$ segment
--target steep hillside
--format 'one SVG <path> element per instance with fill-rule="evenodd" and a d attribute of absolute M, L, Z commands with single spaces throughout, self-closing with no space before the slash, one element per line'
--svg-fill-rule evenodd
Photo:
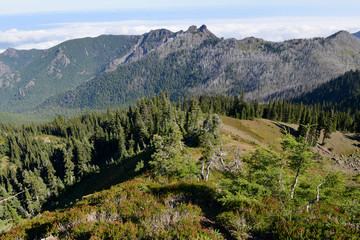
<path fill-rule="evenodd" d="M 293 100 L 296 102 L 302 102 L 309 105 L 320 104 L 326 103 L 333 107 L 335 106 L 338 109 L 345 110 L 350 109 L 353 111 L 360 110 L 360 71 L 350 71 L 341 76 L 321 85 L 317 88 L 310 92 L 302 95 Z"/>
<path fill-rule="evenodd" d="M 0 86 L 0 108 L 2 111 L 15 112 L 23 112 L 40 103 L 50 96 L 54 95 L 75 87 L 84 82 L 90 79 L 105 69 L 106 65 L 112 60 L 125 55 L 138 40 L 139 36 L 101 36 L 97 38 L 88 38 L 68 41 L 43 52 L 36 52 L 38 57 L 33 57 L 19 68 L 15 69 L 17 62 L 8 60 L 3 62 L 9 63 L 9 70 L 14 69 L 18 71 L 9 71 L 1 77 L 5 83 Z M 3 59 L 11 53 L 13 57 L 19 51 L 9 50 L 0 55 Z M 27 59 L 19 57 L 23 63 Z M 20 51 L 29 54 L 33 51 Z"/>
<path fill-rule="evenodd" d="M 41 55 L 44 52 L 41 50 L 18 50 L 10 48 L 3 52 L 0 56 L 0 77 L 5 74 L 8 73 L 19 70 Z"/>

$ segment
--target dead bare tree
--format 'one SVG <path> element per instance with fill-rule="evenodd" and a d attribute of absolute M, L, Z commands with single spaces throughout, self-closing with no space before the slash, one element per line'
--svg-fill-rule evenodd
<path fill-rule="evenodd" d="M 23 192 L 20 192 L 16 194 L 2 200 L 0 200 L 0 204 L 6 201 L 16 197 L 17 196 L 25 192 L 26 191 L 21 191 Z"/>
<path fill-rule="evenodd" d="M 222 151 L 220 146 L 217 151 L 209 140 L 208 140 L 209 145 L 213 152 L 213 154 L 209 157 L 209 161 L 207 162 L 203 160 L 201 169 L 200 178 L 198 175 L 198 179 L 202 179 L 203 180 L 208 181 L 210 174 L 210 170 L 211 168 L 215 163 L 218 159 L 224 171 L 237 172 L 238 172 L 241 165 L 242 165 L 240 159 L 241 155 L 240 153 L 240 149 L 239 145 L 235 154 L 234 161 L 235 162 L 231 165 L 226 165 L 224 160 L 224 156 L 228 155 L 227 154 L 226 152 Z"/>
<path fill-rule="evenodd" d="M 229 165 L 230 170 L 234 171 L 235 172 L 239 172 L 242 165 L 242 163 L 240 159 L 241 159 L 241 150 L 239 144 L 238 146 L 235 153 L 234 158 L 234 164 L 230 166 Z"/>
<path fill-rule="evenodd" d="M 212 145 L 210 141 L 209 140 L 209 144 L 213 151 L 216 157 L 219 159 L 222 166 L 225 171 L 237 171 L 241 164 L 240 159 L 240 148 L 238 145 L 237 150 L 235 154 L 234 163 L 235 164 L 227 166 L 224 161 L 224 156 L 228 155 L 220 149 L 216 150 L 215 149 Z"/>
<path fill-rule="evenodd" d="M 209 144 L 214 153 L 214 155 L 220 160 L 222 167 L 223 165 L 224 170 L 228 169 L 228 168 L 224 162 L 223 157 L 224 155 L 225 157 L 226 153 L 221 151 L 220 152 L 220 147 L 218 151 L 217 152 L 209 140 Z"/>
<path fill-rule="evenodd" d="M 308 212 L 310 207 L 310 206 L 315 203 L 319 202 L 320 189 L 321 185 L 322 185 L 326 182 L 324 182 L 320 183 L 317 187 L 317 196 L 315 200 L 313 200 L 307 204 L 306 209 Z"/>
<path fill-rule="evenodd" d="M 205 168 L 205 161 L 202 162 L 201 178 L 206 181 L 208 181 L 210 173 L 210 168 L 214 161 L 214 158 L 212 157 L 210 157 L 210 161 L 207 163 L 206 172 L 206 176 L 204 172 Z"/>

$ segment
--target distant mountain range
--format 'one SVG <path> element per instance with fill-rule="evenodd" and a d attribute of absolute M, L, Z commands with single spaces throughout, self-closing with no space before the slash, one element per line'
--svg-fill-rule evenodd
<path fill-rule="evenodd" d="M 326 38 L 298 39 L 281 42 L 272 42 L 251 37 L 240 40 L 219 38 L 213 34 L 204 25 L 199 28 L 192 26 L 186 31 L 172 32 L 164 29 L 154 30 L 140 36 L 102 36 L 95 38 L 87 38 L 68 41 L 47 50 L 21 50 L 9 49 L 0 55 L 0 111 L 14 113 L 30 112 L 49 116 L 110 107 L 119 107 L 135 101 L 138 97 L 151 96 L 161 91 L 168 91 L 172 100 L 205 93 L 228 94 L 238 94 L 244 91 L 246 98 L 265 100 L 272 98 L 294 97 L 314 89 L 320 84 L 327 82 L 351 70 L 360 69 L 360 44 L 359 33 L 352 35 L 344 30 Z"/>

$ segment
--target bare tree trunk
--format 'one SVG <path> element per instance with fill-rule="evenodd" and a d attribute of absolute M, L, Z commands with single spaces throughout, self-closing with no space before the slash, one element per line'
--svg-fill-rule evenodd
<path fill-rule="evenodd" d="M 143 148 L 146 149 L 147 147 L 147 146 L 143 140 L 142 139 Z"/>
<path fill-rule="evenodd" d="M 202 180 L 205 180 L 204 171 L 205 167 L 205 163 L 203 160 L 202 163 L 201 176 Z"/>
<path fill-rule="evenodd" d="M 283 169 L 284 162 L 282 161 L 281 163 L 279 177 L 279 184 L 283 191 L 286 192 L 285 186 L 284 183 L 282 171 Z"/>
<path fill-rule="evenodd" d="M 290 194 L 291 200 L 293 200 L 296 186 L 297 184 L 300 172 L 300 166 L 297 171 L 296 178 L 295 176 L 294 182 L 291 189 L 291 196 Z"/>
<path fill-rule="evenodd" d="M 225 153 L 220 151 L 220 148 L 219 151 L 216 151 L 212 145 L 210 141 L 209 140 L 209 144 L 213 151 L 215 155 L 215 156 L 219 158 L 222 165 L 225 171 L 226 169 L 230 170 L 231 169 L 227 166 L 226 165 L 223 160 L 222 156 L 226 155 Z"/>
<path fill-rule="evenodd" d="M 213 159 L 211 158 L 206 168 L 206 175 L 204 175 L 205 166 L 205 162 L 203 160 L 202 165 L 201 176 L 202 180 L 208 181 L 210 173 L 210 168 L 213 162 Z"/>
<path fill-rule="evenodd" d="M 206 169 L 207 170 L 206 174 L 205 181 L 208 181 L 209 180 L 210 172 L 210 167 L 211 163 L 210 161 Z"/>
<path fill-rule="evenodd" d="M 23 192 L 20 192 L 14 195 L 4 199 L 0 201 L 0 203 L 4 202 L 13 198 L 14 198 L 19 195 L 25 192 L 26 191 L 21 191 Z"/>
<path fill-rule="evenodd" d="M 225 170 L 230 168 L 226 166 L 222 158 L 223 157 L 219 157 L 221 163 L 224 169 Z"/>
<path fill-rule="evenodd" d="M 181 150 L 182 154 L 184 152 L 183 147 L 181 141 L 179 141 L 180 152 Z"/>
<path fill-rule="evenodd" d="M 307 204 L 306 209 L 308 211 L 311 204 L 313 204 L 319 202 L 319 200 L 320 190 L 319 190 L 321 185 L 322 185 L 326 182 L 324 182 L 320 183 L 317 187 L 317 195 L 316 199 L 312 201 Z"/>
<path fill-rule="evenodd" d="M 214 160 L 213 159 L 212 157 L 209 162 L 207 167 L 206 168 L 206 174 L 205 181 L 209 180 L 210 172 L 210 167 Z"/>
<path fill-rule="evenodd" d="M 326 182 L 324 182 L 320 183 L 317 187 L 317 195 L 316 202 L 319 202 L 319 194 L 320 194 L 319 190 L 320 186 L 324 184 Z"/>

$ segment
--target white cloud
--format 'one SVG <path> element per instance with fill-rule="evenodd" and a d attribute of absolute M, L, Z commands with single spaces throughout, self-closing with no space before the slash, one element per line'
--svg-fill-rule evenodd
<path fill-rule="evenodd" d="M 239 39 L 251 36 L 257 37 L 272 41 L 280 41 L 297 38 L 302 38 L 325 37 L 330 35 L 340 30 L 346 30 L 350 32 L 355 32 L 360 31 L 360 17 L 356 18 L 315 18 L 286 17 L 282 18 L 266 18 L 225 21 L 209 24 L 209 29 L 220 36 L 231 37 L 231 36 Z"/>
<path fill-rule="evenodd" d="M 63 41 L 49 41 L 45 42 L 33 43 L 32 42 L 21 44 L 16 46 L 15 48 L 18 49 L 48 49 L 61 43 Z"/>
<path fill-rule="evenodd" d="M 28 31 L 15 29 L 8 30 L 0 33 L 0 45 L 8 44 L 19 49 L 28 49 L 33 48 L 46 49 L 66 40 L 84 37 L 93 37 L 105 34 L 142 34 L 154 29 L 165 28 L 174 31 L 185 30 L 191 25 L 199 25 L 206 24 L 211 31 L 218 36 L 228 38 L 233 37 L 239 39 L 251 36 L 262 38 L 266 40 L 279 41 L 296 38 L 326 37 L 340 30 L 346 30 L 352 32 L 360 31 L 360 17 L 354 18 L 299 18 L 290 17 L 286 18 L 270 18 L 222 20 L 190 20 L 158 21 L 122 21 L 118 22 L 80 23 L 70 23 L 45 26 L 43 30 Z"/>

